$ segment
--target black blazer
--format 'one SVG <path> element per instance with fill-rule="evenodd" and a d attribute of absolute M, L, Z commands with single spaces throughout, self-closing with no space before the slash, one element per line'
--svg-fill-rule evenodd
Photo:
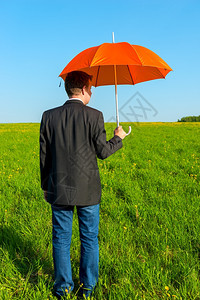
<path fill-rule="evenodd" d="M 43 113 L 40 129 L 40 159 L 41 185 L 42 189 L 48 191 L 48 202 L 57 206 L 79 205 L 81 206 L 94 205 L 99 203 L 101 198 L 101 188 L 100 179 L 96 156 L 101 159 L 106 158 L 122 147 L 122 139 L 116 135 L 108 141 L 106 141 L 106 132 L 104 126 L 103 114 L 99 111 L 84 105 L 81 100 L 68 100 L 64 105 L 47 111 Z"/>

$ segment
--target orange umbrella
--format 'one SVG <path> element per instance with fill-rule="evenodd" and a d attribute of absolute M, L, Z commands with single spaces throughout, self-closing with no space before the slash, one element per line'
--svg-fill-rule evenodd
<path fill-rule="evenodd" d="M 104 43 L 98 46 L 87 49 L 81 52 L 70 61 L 60 74 L 59 76 L 65 80 L 67 73 L 77 70 L 83 71 L 93 76 L 92 85 L 96 87 L 106 85 L 115 85 L 117 114 L 117 126 L 119 126 L 117 91 L 117 84 L 126 84 L 133 85 L 142 82 L 156 79 L 163 78 L 172 70 L 165 61 L 152 51 L 144 47 L 136 45 L 132 45 L 126 42 L 114 43 L 114 34 L 113 37 L 113 43 Z"/>

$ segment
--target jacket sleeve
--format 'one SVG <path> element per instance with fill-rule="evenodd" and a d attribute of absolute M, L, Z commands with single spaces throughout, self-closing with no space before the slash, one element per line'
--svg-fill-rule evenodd
<path fill-rule="evenodd" d="M 122 148 L 122 139 L 118 136 L 116 135 L 108 141 L 106 141 L 106 132 L 104 126 L 104 122 L 103 115 L 104 114 L 100 113 L 98 118 L 95 132 L 94 143 L 97 157 L 102 160 L 108 157 L 114 153 L 121 148 Z"/>
<path fill-rule="evenodd" d="M 47 124 L 46 115 L 44 112 L 43 114 L 40 126 L 40 169 L 41 183 L 41 187 L 43 190 L 47 190 L 48 188 L 48 184 L 49 172 L 51 168 L 51 154 L 48 140 L 47 133 Z"/>

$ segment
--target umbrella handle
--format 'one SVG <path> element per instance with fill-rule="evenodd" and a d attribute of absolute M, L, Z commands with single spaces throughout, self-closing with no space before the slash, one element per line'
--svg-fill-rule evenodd
<path fill-rule="evenodd" d="M 131 132 L 131 126 L 129 126 L 129 130 L 127 134 L 125 135 L 128 136 Z"/>

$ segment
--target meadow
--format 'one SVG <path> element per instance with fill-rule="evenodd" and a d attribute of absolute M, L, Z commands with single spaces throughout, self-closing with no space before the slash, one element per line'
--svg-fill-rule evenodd
<path fill-rule="evenodd" d="M 200 299 L 200 186 L 200 123 L 132 123 L 132 132 L 123 142 L 123 148 L 112 156 L 103 161 L 98 160 L 102 185 L 102 200 L 101 204 L 99 241 L 100 251 L 100 267 L 99 282 L 93 298 L 101 300 L 106 299 L 181 299 L 185 300 L 194 299 Z M 43 199 L 43 194 L 40 185 L 39 158 L 39 124 L 0 124 L 0 284 L 0 299 L 5 300 L 23 299 L 30 300 L 56 299 L 51 294 L 53 283 L 53 267 L 51 237 L 51 208 Z M 74 300 L 79 289 L 78 274 L 80 256 L 79 251 L 80 244 L 79 239 L 77 216 L 75 212 L 73 223 L 73 232 L 71 250 L 71 256 L 75 288 L 71 298 Z M 110 123 L 106 125 L 108 139 L 112 137 L 115 124 Z M 127 132 L 129 123 L 122 123 Z"/>

